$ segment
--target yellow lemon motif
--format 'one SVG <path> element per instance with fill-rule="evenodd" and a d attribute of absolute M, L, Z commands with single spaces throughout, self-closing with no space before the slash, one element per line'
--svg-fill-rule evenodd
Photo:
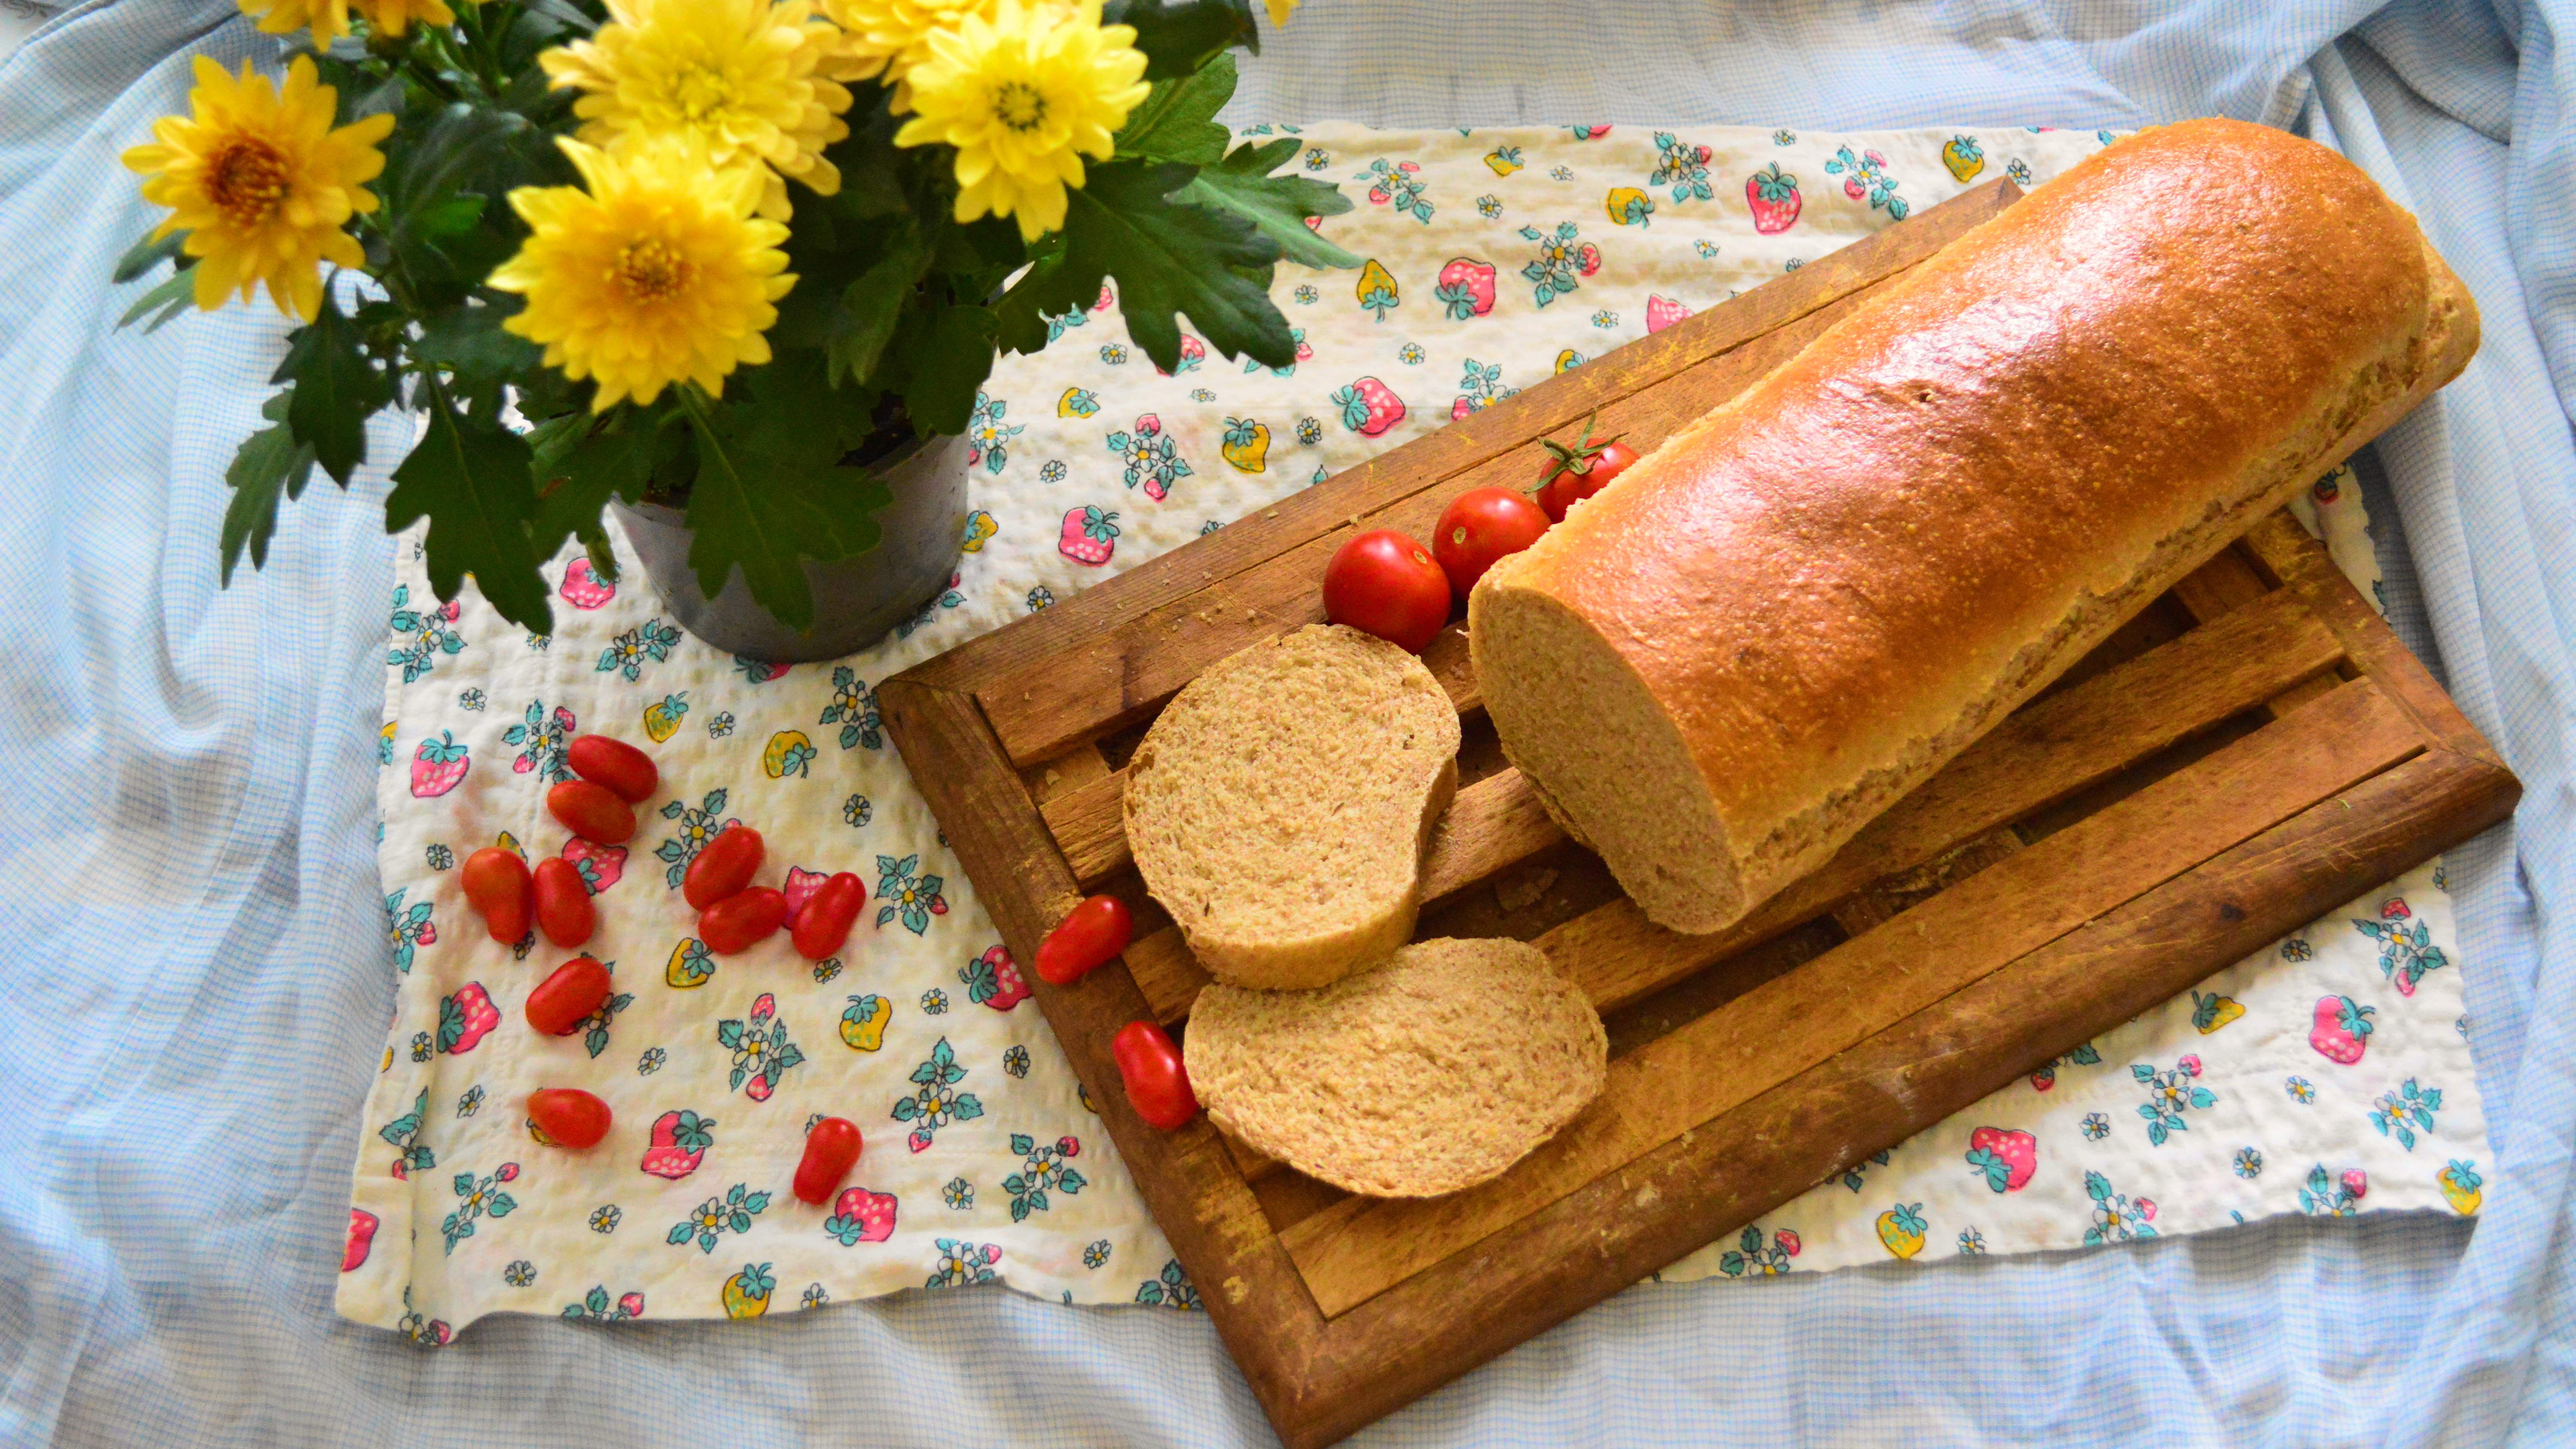
<path fill-rule="evenodd" d="M 1237 470 L 1246 473 L 1260 473 L 1266 469 L 1266 456 L 1271 434 L 1266 425 L 1253 420 L 1228 418 L 1221 446 L 1221 456 Z"/>
<path fill-rule="evenodd" d="M 1555 360 L 1552 371 L 1556 374 L 1562 374 L 1583 364 L 1586 360 L 1583 355 L 1569 348 L 1560 351 Z"/>
<path fill-rule="evenodd" d="M 665 742 L 676 732 L 680 721 L 688 709 L 685 692 L 666 696 L 657 703 L 646 706 L 643 712 L 643 726 L 649 738 L 657 744 Z"/>
<path fill-rule="evenodd" d="M 891 1017 L 891 1004 L 882 996 L 867 994 L 849 997 L 851 1004 L 843 1013 L 839 1025 L 840 1037 L 851 1050 L 863 1052 L 875 1052 L 881 1048 L 883 1033 Z"/>
<path fill-rule="evenodd" d="M 1985 162 L 1980 144 L 1972 136 L 1956 135 L 1944 145 L 1940 155 L 1945 167 L 1961 184 L 1967 182 L 1984 170 Z"/>
<path fill-rule="evenodd" d="M 1519 147 L 1499 147 L 1483 158 L 1488 167 L 1498 176 L 1510 176 L 1524 165 Z"/>
<path fill-rule="evenodd" d="M 1355 294 L 1362 308 L 1376 312 L 1378 320 L 1383 321 L 1387 310 L 1400 304 L 1400 293 L 1393 275 L 1378 261 L 1372 258 L 1365 265 L 1355 287 Z"/>
<path fill-rule="evenodd" d="M 1078 387 L 1068 387 L 1060 397 L 1057 410 L 1060 417 L 1090 417 L 1100 409 L 1096 396 L 1088 390 Z"/>
<path fill-rule="evenodd" d="M 1655 209 L 1654 201 L 1643 191 L 1634 187 L 1617 187 L 1609 190 L 1605 199 L 1605 212 L 1612 223 L 1618 225 L 1647 225 L 1649 217 Z"/>
<path fill-rule="evenodd" d="M 676 989 L 693 989 L 703 985 L 715 972 L 717 963 L 706 944 L 694 938 L 684 938 L 674 949 L 666 965 L 665 983 Z"/>
<path fill-rule="evenodd" d="M 997 522 L 989 512 L 980 509 L 971 512 L 966 524 L 962 549 L 969 553 L 980 552 L 985 542 L 998 532 Z"/>
<path fill-rule="evenodd" d="M 513 833 L 505 830 L 498 833 L 496 843 L 499 847 L 509 850 L 518 855 L 524 860 L 526 856 L 525 850 Z"/>
<path fill-rule="evenodd" d="M 2482 1179 L 2470 1162 L 2452 1160 L 2438 1176 L 2437 1182 L 2446 1200 L 2455 1211 L 2464 1216 L 2475 1215 L 2482 1204 Z"/>
<path fill-rule="evenodd" d="M 775 733 L 763 750 L 762 762 L 765 774 L 775 780 L 791 774 L 804 775 L 808 764 L 817 755 L 809 738 L 800 731 L 788 730 Z"/>
<path fill-rule="evenodd" d="M 745 1264 L 742 1270 L 726 1280 L 722 1288 L 721 1301 L 729 1319 L 746 1319 L 761 1316 L 767 1309 L 775 1285 L 768 1264 Z"/>

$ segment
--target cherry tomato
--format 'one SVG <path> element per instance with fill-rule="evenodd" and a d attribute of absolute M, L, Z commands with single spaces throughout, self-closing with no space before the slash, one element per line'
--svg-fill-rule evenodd
<path fill-rule="evenodd" d="M 533 876 L 535 915 L 549 942 L 568 950 L 584 945 L 596 928 L 596 913 L 588 886 L 577 867 L 562 858 L 549 858 L 539 861 Z"/>
<path fill-rule="evenodd" d="M 1499 559 L 1531 547 L 1552 523 L 1548 515 L 1525 495 L 1500 487 L 1479 487 L 1460 494 L 1441 513 L 1432 548 L 1457 598 L 1463 602 L 1478 579 Z"/>
<path fill-rule="evenodd" d="M 612 991 L 612 977 L 606 967 L 590 956 L 581 956 L 563 964 L 529 992 L 523 1011 L 531 1027 L 548 1035 L 565 1035 L 575 1030 L 607 1001 Z"/>
<path fill-rule="evenodd" d="M 1191 1088 L 1180 1051 L 1159 1023 L 1142 1019 L 1125 1025 L 1113 1038 L 1112 1051 L 1130 1101 L 1142 1120 L 1161 1130 L 1172 1131 L 1188 1123 L 1201 1107 Z"/>
<path fill-rule="evenodd" d="M 621 845 L 633 837 L 637 822 L 631 804 L 606 787 L 588 780 L 572 780 L 555 784 L 547 794 L 548 811 L 573 834 L 603 845 Z"/>
<path fill-rule="evenodd" d="M 1327 618 L 1417 652 L 1429 644 L 1446 622 L 1450 606 L 1449 577 L 1422 544 L 1397 530 L 1381 529 L 1362 532 L 1344 543 L 1327 563 L 1322 589 Z"/>
<path fill-rule="evenodd" d="M 1637 461 L 1639 453 L 1616 437 L 1597 443 L 1592 438 L 1593 419 L 1587 418 L 1581 440 L 1570 447 L 1552 440 L 1540 440 L 1553 459 L 1537 491 L 1537 501 L 1553 522 L 1562 522 L 1572 505 L 1594 495 Z"/>
<path fill-rule="evenodd" d="M 648 755 L 626 743 L 601 735 L 583 735 L 569 742 L 566 761 L 577 775 L 605 786 L 627 802 L 639 803 L 651 797 L 658 788 L 658 772 Z"/>
<path fill-rule="evenodd" d="M 528 867 L 516 852 L 497 846 L 485 848 L 468 857 L 461 871 L 461 882 L 468 904 L 483 916 L 493 940 L 512 946 L 528 935 L 534 904 L 534 884 Z"/>
<path fill-rule="evenodd" d="M 692 908 L 703 910 L 745 889 L 765 859 L 765 841 L 758 831 L 737 823 L 725 829 L 702 847 L 687 869 L 682 887 L 685 900 Z"/>
<path fill-rule="evenodd" d="M 776 933 L 785 922 L 787 907 L 784 895 L 773 888 L 756 887 L 733 894 L 706 908 L 701 914 L 698 935 L 716 954 L 737 954 Z"/>
<path fill-rule="evenodd" d="M 808 959 L 822 960 L 841 949 L 867 896 L 862 880 L 852 872 L 835 873 L 806 900 L 794 923 L 792 938 L 796 950 Z"/>
<path fill-rule="evenodd" d="M 558 1145 L 573 1150 L 585 1150 L 604 1139 L 614 1119 L 610 1108 L 600 1097 L 578 1089 L 550 1088 L 533 1091 L 527 1101 L 527 1113 L 535 1126 Z"/>
<path fill-rule="evenodd" d="M 800 1200 L 815 1205 L 826 1203 L 864 1151 L 861 1129 L 845 1119 L 825 1116 L 808 1130 L 804 1151 L 794 1177 L 793 1191 Z"/>
<path fill-rule="evenodd" d="M 1123 952 L 1134 935 L 1132 915 L 1125 903 L 1110 895 L 1095 895 L 1080 902 L 1043 939 L 1036 955 L 1036 970 L 1042 979 L 1057 985 L 1069 985 Z"/>

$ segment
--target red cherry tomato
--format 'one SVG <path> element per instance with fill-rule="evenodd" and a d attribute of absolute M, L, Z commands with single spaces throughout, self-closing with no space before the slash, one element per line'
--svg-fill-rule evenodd
<path fill-rule="evenodd" d="M 555 784 L 547 794 L 547 810 L 572 833 L 602 845 L 623 844 L 634 836 L 637 821 L 631 804 L 606 787 L 587 780 L 572 780 Z"/>
<path fill-rule="evenodd" d="M 468 904 L 482 916 L 493 939 L 509 946 L 528 936 L 534 905 L 534 884 L 528 867 L 516 852 L 497 846 L 483 849 L 468 857 L 461 871 L 461 882 Z"/>
<path fill-rule="evenodd" d="M 1614 437 L 1598 444 L 1592 440 L 1593 419 L 1587 418 L 1581 440 L 1570 447 L 1552 440 L 1540 440 L 1553 459 L 1537 491 L 1537 501 L 1553 522 L 1562 522 L 1572 505 L 1594 495 L 1638 460 L 1637 450 Z"/>
<path fill-rule="evenodd" d="M 546 858 L 536 865 L 533 880 L 536 919 L 549 941 L 560 948 L 575 949 L 585 944 L 596 928 L 596 913 L 587 883 L 572 862 L 559 858 Z"/>
<path fill-rule="evenodd" d="M 862 880 L 852 872 L 835 873 L 807 899 L 795 920 L 791 938 L 797 951 L 808 959 L 821 960 L 837 952 L 844 944 L 867 895 Z"/>
<path fill-rule="evenodd" d="M 566 962 L 530 991 L 523 1010 L 531 1027 L 548 1035 L 565 1035 L 575 1030 L 608 1000 L 613 988 L 610 971 L 593 957 L 582 956 Z"/>
<path fill-rule="evenodd" d="M 701 940 L 716 954 L 735 954 L 745 950 L 774 934 L 785 923 L 787 907 L 784 895 L 773 888 L 756 887 L 733 894 L 706 908 L 701 914 L 698 933 Z"/>
<path fill-rule="evenodd" d="M 1141 1119 L 1160 1130 L 1172 1131 L 1186 1124 L 1201 1107 L 1191 1088 L 1180 1051 L 1158 1022 L 1139 1020 L 1122 1027 L 1113 1039 L 1112 1051 L 1130 1101 Z"/>
<path fill-rule="evenodd" d="M 864 1147 L 860 1128 L 844 1119 L 825 1116 L 808 1131 L 804 1151 L 794 1177 L 793 1189 L 798 1199 L 813 1205 L 825 1204 L 859 1158 Z"/>
<path fill-rule="evenodd" d="M 1328 620 L 1368 632 L 1414 652 L 1426 647 L 1446 623 L 1450 606 L 1449 578 L 1423 545 L 1397 530 L 1381 529 L 1361 533 L 1345 542 L 1331 558 L 1324 573 L 1322 593 Z"/>
<path fill-rule="evenodd" d="M 1499 559 L 1531 547 L 1552 523 L 1541 507 L 1522 494 L 1500 487 L 1479 487 L 1460 494 L 1441 513 L 1432 548 L 1458 599 L 1463 601 L 1479 578 Z"/>
<path fill-rule="evenodd" d="M 758 831 L 737 823 L 725 829 L 702 847 L 688 867 L 683 879 L 683 896 L 692 908 L 703 910 L 745 889 L 765 859 L 765 842 Z"/>
<path fill-rule="evenodd" d="M 658 772 L 648 755 L 626 743 L 601 735 L 583 735 L 571 741 L 566 756 L 571 769 L 582 778 L 599 783 L 630 803 L 639 803 L 651 797 L 658 789 Z"/>
<path fill-rule="evenodd" d="M 1056 985 L 1069 985 L 1121 953 L 1133 938 L 1133 919 L 1128 907 L 1114 896 L 1096 895 L 1079 902 L 1043 939 L 1036 955 L 1036 970 L 1042 979 Z"/>
<path fill-rule="evenodd" d="M 593 1147 L 605 1137 L 614 1119 L 610 1108 L 600 1097 L 578 1089 L 549 1088 L 532 1092 L 527 1103 L 528 1115 L 538 1129 L 557 1144 L 573 1151 Z"/>

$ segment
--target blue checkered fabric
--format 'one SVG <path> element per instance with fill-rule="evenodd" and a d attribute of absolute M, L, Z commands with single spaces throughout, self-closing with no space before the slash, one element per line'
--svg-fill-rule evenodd
<path fill-rule="evenodd" d="M 331 1315 L 353 1132 L 393 995 L 373 862 L 372 780 L 388 565 L 378 473 L 345 494 L 317 481 L 256 580 L 216 588 L 222 472 L 282 349 L 277 319 L 241 307 L 142 336 L 116 333 L 106 265 L 149 221 L 115 155 L 182 102 L 189 53 L 235 61 L 267 50 L 222 0 L 120 0 L 71 11 L 0 66 L 0 834 L 0 1439 L 80 1445 L 1262 1444 L 1269 1432 L 1202 1315 L 1062 1308 L 997 1291 L 897 1298 L 755 1325 L 594 1327 L 498 1318 L 433 1354 Z M 2570 751 L 2576 684 L 2576 462 L 2565 403 L 2576 380 L 2576 139 L 2555 32 L 2567 0 L 2203 0 L 2158 10 L 2106 0 L 1967 0 L 1913 7 L 1624 0 L 1313 0 L 1247 75 L 1237 118 L 1433 125 L 1579 120 L 1869 127 L 1972 123 L 2124 128 L 2213 111 L 2297 126 L 2339 145 L 2414 208 L 2483 304 L 2486 346 L 2466 377 L 2388 436 L 2364 465 L 2398 624 L 2527 782 L 2517 821 L 2452 855 L 2476 1052 L 2496 1154 L 2480 1221 L 2293 1222 L 2073 1254 L 1629 1291 L 1365 1433 L 1368 1444 L 2439 1444 L 2576 1440 L 2565 1233 L 2576 1122 L 2576 943 Z"/>

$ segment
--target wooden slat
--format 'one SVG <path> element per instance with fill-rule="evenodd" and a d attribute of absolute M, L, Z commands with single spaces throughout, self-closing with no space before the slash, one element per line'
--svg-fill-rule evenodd
<path fill-rule="evenodd" d="M 1334 1319 L 1293 1400 L 1270 1408 L 1290 1449 L 1325 1446 L 1763 1214 L 1851 1161 L 1906 1139 L 2044 1062 L 2174 996 L 2291 930 L 2429 857 L 2435 843 L 2463 839 L 2507 816 L 2516 794 L 2511 777 L 2480 758 L 2447 752 L 2422 756 L 2321 804 L 1728 1113 Z"/>
<path fill-rule="evenodd" d="M 1996 213 L 2020 193 L 1999 181 L 1820 258 L 1792 274 L 1379 456 L 1263 510 L 1256 524 L 1217 531 L 916 668 L 918 683 L 973 689 L 1015 766 L 1040 762 L 1075 744 L 1144 717 L 1204 666 L 1265 635 L 1320 618 L 1314 582 L 1342 527 L 1405 526 L 1421 535 L 1472 471 L 1496 466 L 1527 485 L 1543 456 L 1533 439 L 1562 433 L 1592 413 L 1646 447 L 1775 366 L 1826 323 L 1821 318 Z M 1741 355 L 1685 387 L 1657 386 L 1730 353 Z"/>
<path fill-rule="evenodd" d="M 1624 897 L 1540 936 L 1538 944 L 1585 988 L 1605 1013 L 1652 992 L 1722 957 L 1820 914 L 1885 877 L 1919 868 L 1967 842 L 2274 696 L 2297 681 L 2329 673 L 2345 648 L 2295 596 L 2277 592 L 2091 679 L 2027 705 L 1862 832 L 1822 870 L 1792 885 L 1737 926 L 1713 935 L 1684 935 L 1653 925 Z M 1173 930 L 1132 946 L 1127 962 L 1162 1021 L 1180 1021 L 1208 979 Z M 1540 849 L 1558 838 L 1541 810 L 1549 835 L 1541 840 L 1535 820 L 1516 839 Z M 1478 786 L 1503 804 L 1498 775 Z M 1509 862 L 1491 858 L 1485 875 Z"/>
<path fill-rule="evenodd" d="M 2353 784 L 2422 751 L 2422 733 L 2368 681 L 2355 681 L 2278 723 L 1951 888 L 1935 898 L 1615 1062 L 1600 1098 L 1553 1140 L 1495 1182 L 1450 1197 L 1420 1201 L 1355 1199 L 1307 1219 L 1280 1236 L 1325 1315 L 1335 1316 L 1452 1253 L 1736 1106 Z"/>

